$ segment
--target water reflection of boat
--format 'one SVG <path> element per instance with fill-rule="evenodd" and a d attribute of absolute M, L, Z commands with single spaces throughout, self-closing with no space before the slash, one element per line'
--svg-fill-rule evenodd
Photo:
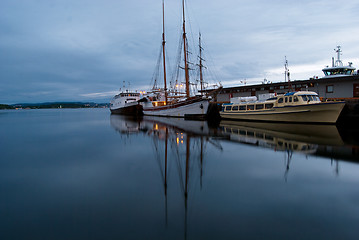
<path fill-rule="evenodd" d="M 168 228 L 181 228 L 185 238 L 190 234 L 187 228 L 191 223 L 192 216 L 196 214 L 193 199 L 206 184 L 213 168 L 208 167 L 215 161 L 220 159 L 209 155 L 209 151 L 214 152 L 209 147 L 214 138 L 223 139 L 220 143 L 225 145 L 225 140 L 239 142 L 234 145 L 247 144 L 254 146 L 249 148 L 243 145 L 234 154 L 240 152 L 240 150 L 249 151 L 251 155 L 255 155 L 256 149 L 254 147 L 274 149 L 282 152 L 273 153 L 275 160 L 278 156 L 285 155 L 285 168 L 283 169 L 285 182 L 289 178 L 293 168 L 292 160 L 298 160 L 293 155 L 297 153 L 304 153 L 312 160 L 317 156 L 332 160 L 323 162 L 329 165 L 334 163 L 335 173 L 340 174 L 339 160 L 346 159 L 343 155 L 339 158 L 332 158 L 333 154 L 337 154 L 346 146 L 343 142 L 336 127 L 331 125 L 317 125 L 266 123 L 252 122 L 220 121 L 220 129 L 208 127 L 207 122 L 186 120 L 182 118 L 144 117 L 140 119 L 116 115 L 111 115 L 111 126 L 122 134 L 127 132 L 140 135 L 147 139 L 149 138 L 152 145 L 152 154 L 147 154 L 147 160 L 155 166 L 154 170 L 157 175 L 156 180 L 161 192 L 159 201 L 162 206 L 164 226 Z M 234 144 L 228 144 L 223 147 L 226 147 Z M 178 218 L 178 209 L 181 213 Z M 174 214 L 176 223 L 174 224 Z M 350 155 L 350 152 L 344 154 Z"/>
<path fill-rule="evenodd" d="M 155 116 L 144 116 L 143 118 L 143 122 L 148 123 L 156 123 L 167 127 L 168 128 L 173 128 L 180 131 L 192 134 L 199 135 L 209 135 L 210 133 L 210 129 L 208 125 L 207 121 L 199 121 L 189 120 L 182 118 L 157 117 Z"/>
<path fill-rule="evenodd" d="M 273 148 L 277 150 L 285 150 L 296 151 L 306 153 L 314 153 L 318 147 L 318 145 L 343 145 L 344 143 L 341 138 L 337 128 L 333 125 L 321 125 L 299 124 L 268 123 L 256 122 L 221 121 L 220 125 L 224 135 L 230 136 L 230 140 L 257 145 L 264 147 Z"/>
<path fill-rule="evenodd" d="M 140 126 L 138 121 L 136 117 L 125 115 L 113 115 L 113 113 L 110 117 L 110 123 L 113 128 L 117 131 L 122 134 L 126 134 L 137 133 L 140 131 Z"/>

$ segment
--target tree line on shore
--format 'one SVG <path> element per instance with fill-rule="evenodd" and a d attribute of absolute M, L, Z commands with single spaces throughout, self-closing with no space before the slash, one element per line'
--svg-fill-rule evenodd
<path fill-rule="evenodd" d="M 42 109 L 61 108 L 101 108 L 108 107 L 108 103 L 95 103 L 89 102 L 85 103 L 81 102 L 50 102 L 48 103 L 24 103 L 8 105 L 6 104 L 0 104 L 0 109 Z"/>

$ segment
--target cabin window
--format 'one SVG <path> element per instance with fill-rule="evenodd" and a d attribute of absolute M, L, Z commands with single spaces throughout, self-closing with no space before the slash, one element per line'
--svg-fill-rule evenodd
<path fill-rule="evenodd" d="M 232 109 L 232 111 L 238 111 L 238 106 L 233 106 Z"/>
<path fill-rule="evenodd" d="M 242 130 L 239 130 L 239 134 L 242 135 L 246 135 L 246 131 Z"/>
<path fill-rule="evenodd" d="M 306 95 L 301 95 L 301 96 L 303 100 L 304 101 L 308 101 L 308 99 Z"/>
<path fill-rule="evenodd" d="M 222 112 L 226 109 L 224 108 L 226 107 L 222 106 Z"/>
<path fill-rule="evenodd" d="M 292 102 L 292 97 L 289 97 L 289 102 Z"/>
<path fill-rule="evenodd" d="M 263 139 L 264 137 L 263 133 L 257 133 L 254 135 L 258 138 Z"/>
<path fill-rule="evenodd" d="M 259 104 L 257 105 L 256 106 L 256 110 L 259 110 L 264 108 L 264 105 L 263 104 Z"/>
<path fill-rule="evenodd" d="M 268 103 L 270 104 L 265 104 L 265 108 L 268 109 L 273 108 L 273 103 Z"/>
<path fill-rule="evenodd" d="M 231 106 L 226 106 L 225 110 L 228 111 L 232 110 L 231 109 Z"/>
<path fill-rule="evenodd" d="M 288 101 L 288 97 L 285 97 L 285 103 L 289 102 Z"/>
<path fill-rule="evenodd" d="M 247 105 L 247 110 L 254 110 L 254 105 Z"/>
<path fill-rule="evenodd" d="M 283 98 L 279 98 L 278 101 L 278 103 L 283 103 Z"/>
<path fill-rule="evenodd" d="M 246 110 L 246 106 L 244 104 L 243 106 L 239 106 L 239 110 Z"/>
<path fill-rule="evenodd" d="M 298 102 L 299 100 L 297 96 L 294 96 L 294 102 Z"/>
<path fill-rule="evenodd" d="M 334 88 L 333 85 L 327 85 L 326 88 L 326 93 L 333 93 L 334 92 Z"/>
<path fill-rule="evenodd" d="M 274 139 L 275 138 L 269 135 L 265 135 L 265 139 L 268 140 L 272 140 L 273 142 Z"/>

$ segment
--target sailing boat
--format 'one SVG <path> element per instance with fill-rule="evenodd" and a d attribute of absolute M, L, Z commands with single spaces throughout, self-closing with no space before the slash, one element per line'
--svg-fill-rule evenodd
<path fill-rule="evenodd" d="M 184 0 L 182 0 L 183 24 L 182 30 L 183 38 L 182 36 L 184 59 L 185 81 L 185 94 L 181 95 L 176 92 L 175 94 L 171 93 L 167 88 L 166 75 L 165 48 L 165 38 L 164 15 L 164 0 L 162 3 L 163 26 L 162 39 L 162 52 L 163 62 L 164 84 L 164 88 L 151 92 L 156 94 L 156 96 L 148 96 L 140 100 L 143 107 L 143 114 L 145 115 L 188 118 L 204 118 L 206 117 L 209 105 L 209 98 L 203 95 L 191 96 L 190 93 L 190 86 L 189 73 L 187 43 L 184 4 Z M 198 66 L 202 67 L 202 63 Z M 200 83 L 203 83 L 202 79 Z"/>

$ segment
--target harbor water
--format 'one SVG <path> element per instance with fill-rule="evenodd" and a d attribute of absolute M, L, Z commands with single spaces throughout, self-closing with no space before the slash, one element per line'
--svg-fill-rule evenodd
<path fill-rule="evenodd" d="M 224 121 L 213 123 L 172 118 L 145 117 L 138 119 L 110 114 L 108 109 L 48 109 L 44 110 L 0 110 L 0 239 L 210 239 L 357 239 L 359 234 L 359 129 L 330 125 L 276 124 L 248 122 Z"/>

